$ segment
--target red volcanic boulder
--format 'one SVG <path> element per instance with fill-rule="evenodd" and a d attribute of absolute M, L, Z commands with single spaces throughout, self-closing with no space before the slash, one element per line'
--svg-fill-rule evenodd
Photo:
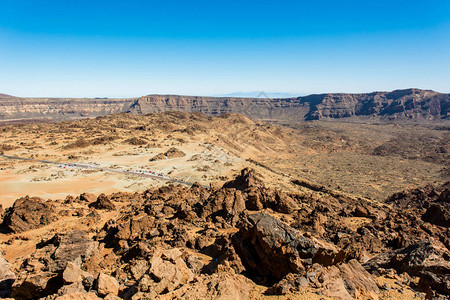
<path fill-rule="evenodd" d="M 80 201 L 86 202 L 90 203 L 96 201 L 96 196 L 94 194 L 90 193 L 83 193 L 81 194 L 80 195 Z"/>
<path fill-rule="evenodd" d="M 248 216 L 243 222 L 245 223 L 240 230 L 234 237 L 233 243 L 244 264 L 252 272 L 258 274 L 267 281 L 279 280 L 289 273 L 300 273 L 304 272 L 306 267 L 314 263 L 318 263 L 325 266 L 336 264 L 344 259 L 345 255 L 334 246 L 323 241 L 305 237 L 298 231 L 266 213 L 260 212 Z"/>
<path fill-rule="evenodd" d="M 15 201 L 14 205 L 5 212 L 5 214 L 2 225 L 12 232 L 16 233 L 38 228 L 51 223 L 57 219 L 54 208 L 53 206 L 48 204 L 42 199 L 38 197 L 33 197 L 25 196 Z"/>
<path fill-rule="evenodd" d="M 96 209 L 112 210 L 116 210 L 116 208 L 112 201 L 108 199 L 108 197 L 104 194 L 100 194 L 95 202 L 90 203 L 88 206 L 88 207 L 92 207 Z"/>

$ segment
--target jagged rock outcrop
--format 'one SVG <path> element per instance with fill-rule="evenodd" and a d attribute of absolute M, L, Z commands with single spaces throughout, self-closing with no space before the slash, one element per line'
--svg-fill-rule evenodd
<path fill-rule="evenodd" d="M 15 201 L 13 206 L 6 211 L 3 220 L 2 226 L 11 231 L 16 233 L 38 228 L 51 223 L 57 219 L 53 207 L 42 199 L 38 197 L 32 197 L 26 196 Z"/>
<path fill-rule="evenodd" d="M 91 207 L 97 209 L 111 210 L 115 210 L 116 208 L 114 204 L 111 201 L 105 194 L 100 194 L 97 198 L 97 200 L 96 201 L 89 204 L 88 207 Z"/>
<path fill-rule="evenodd" d="M 319 290 L 323 295 L 339 299 L 360 299 L 358 298 L 378 299 L 380 291 L 374 279 L 361 265 L 358 261 L 353 259 L 346 263 L 339 264 L 335 266 L 324 267 L 319 264 L 315 264 L 311 266 L 302 274 L 289 273 L 281 280 L 270 288 L 266 293 L 276 295 L 282 295 L 308 288 L 314 288 Z"/>
<path fill-rule="evenodd" d="M 35 244 L 15 234 L 9 234 L 10 240 L 1 247 L 21 247 L 17 240 L 24 239 L 29 254 L 12 262 L 15 279 L 11 295 L 17 299 L 32 299 L 42 297 L 49 299 L 119 299 L 136 299 L 147 298 L 158 299 L 216 297 L 239 299 L 257 298 L 263 294 L 286 295 L 293 298 L 306 292 L 343 299 L 361 298 L 375 299 L 390 295 L 378 279 L 393 278 L 397 280 L 391 291 L 419 296 L 437 297 L 449 295 L 450 254 L 449 250 L 448 229 L 435 219 L 428 219 L 427 212 L 433 205 L 446 203 L 448 195 L 447 185 L 425 187 L 397 194 L 389 198 L 389 204 L 372 202 L 339 194 L 328 189 L 295 193 L 286 193 L 265 186 L 261 176 L 249 169 L 244 169 L 235 179 L 210 189 L 197 185 L 189 187 L 170 185 L 158 188 L 151 188 L 141 193 L 119 193 L 99 196 L 100 202 L 87 195 L 54 202 L 56 214 L 62 210 L 76 218 L 73 226 L 84 230 L 70 230 L 55 223 L 56 233 L 48 234 Z M 97 202 L 114 204 L 115 210 L 107 211 L 87 207 Z M 92 211 L 86 215 L 70 214 L 71 209 Z"/>
<path fill-rule="evenodd" d="M 255 272 L 262 277 L 264 281 L 279 280 L 289 273 L 303 273 L 308 265 L 315 263 L 319 263 L 325 266 L 336 264 L 345 258 L 345 254 L 332 245 L 325 242 L 304 237 L 301 233 L 268 214 L 259 212 L 248 216 L 246 222 L 241 228 L 238 234 L 234 236 L 234 244 L 238 253 L 251 272 Z"/>
<path fill-rule="evenodd" d="M 435 187 L 431 185 L 426 186 L 423 188 L 419 188 L 397 193 L 388 198 L 386 202 L 401 208 L 414 210 L 416 213 L 421 215 L 422 220 L 430 223 L 444 227 L 450 227 L 450 181 L 438 187 Z"/>
<path fill-rule="evenodd" d="M 94 194 L 90 193 L 81 193 L 79 197 L 80 201 L 83 201 L 89 203 L 96 201 L 97 197 Z"/>
<path fill-rule="evenodd" d="M 444 295 L 450 295 L 450 251 L 440 242 L 432 240 L 426 240 L 412 244 L 407 247 L 391 252 L 386 252 L 375 257 L 366 264 L 367 270 L 375 271 L 381 268 L 388 269 L 394 268 L 399 273 L 406 272 L 411 275 L 420 277 L 421 281 L 421 285 L 429 289 L 435 290 Z"/>

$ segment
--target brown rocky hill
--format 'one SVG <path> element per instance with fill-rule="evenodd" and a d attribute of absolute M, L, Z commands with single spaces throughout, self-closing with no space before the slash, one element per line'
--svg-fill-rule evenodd
<path fill-rule="evenodd" d="M 36 98 L 0 99 L 0 120 L 25 118 L 32 119 L 49 118 L 58 119 L 89 117 L 120 112 L 130 112 L 136 114 L 143 114 L 169 111 L 200 112 L 210 115 L 216 115 L 226 113 L 241 113 L 250 118 L 294 122 L 309 120 L 319 120 L 336 119 L 376 121 L 439 120 L 450 118 L 450 94 L 443 94 L 429 90 L 411 89 L 388 92 L 377 92 L 362 94 L 321 94 L 292 98 L 269 99 L 257 98 L 212 97 L 165 95 L 150 95 L 132 99 L 52 99 Z"/>

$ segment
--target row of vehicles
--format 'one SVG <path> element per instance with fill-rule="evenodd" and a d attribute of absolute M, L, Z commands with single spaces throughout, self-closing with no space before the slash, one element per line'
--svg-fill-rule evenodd
<path fill-rule="evenodd" d="M 166 175 L 160 173 L 152 172 L 154 171 L 140 170 L 134 170 L 128 169 L 127 172 L 130 173 L 136 173 L 146 175 L 161 177 L 163 179 L 170 180 L 170 177 Z"/>
<path fill-rule="evenodd" d="M 118 172 L 123 173 L 125 172 L 114 169 L 104 168 L 100 168 L 99 164 L 94 163 L 90 164 L 80 163 L 61 163 L 57 166 L 64 169 L 73 168 L 87 168 L 102 169 L 114 172 Z M 151 171 L 147 170 L 138 170 L 126 169 L 125 173 L 132 174 L 145 175 L 158 177 L 165 180 L 172 180 L 169 176 Z"/>

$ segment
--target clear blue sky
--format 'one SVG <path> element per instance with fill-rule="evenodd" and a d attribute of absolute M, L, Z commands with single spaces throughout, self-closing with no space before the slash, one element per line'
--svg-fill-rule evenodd
<path fill-rule="evenodd" d="M 126 97 L 157 93 L 208 95 L 253 91 L 280 92 L 304 94 L 330 92 L 364 92 L 414 87 L 450 93 L 450 0 L 406 1 L 381 0 L 301 1 L 245 1 L 223 0 L 160 1 L 26 0 L 0 0 L 0 92 L 19 96 L 114 97 Z"/>

